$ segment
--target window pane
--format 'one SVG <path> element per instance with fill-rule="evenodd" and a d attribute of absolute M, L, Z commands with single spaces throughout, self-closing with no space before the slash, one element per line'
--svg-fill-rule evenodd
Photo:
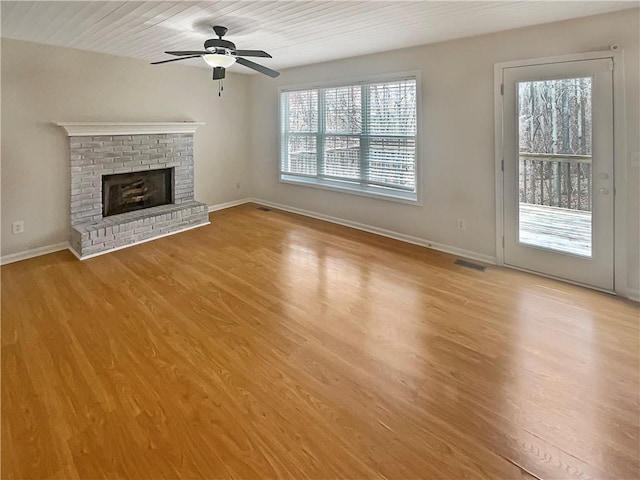
<path fill-rule="evenodd" d="M 368 86 L 369 94 L 369 133 L 375 135 L 400 135 L 415 136 L 417 119 L 416 110 L 416 80 L 406 80 L 408 81 L 374 84 Z"/>
<path fill-rule="evenodd" d="M 285 93 L 288 103 L 288 112 L 285 112 L 289 121 L 285 124 L 289 132 L 318 132 L 318 90 L 309 90 L 307 91 L 295 91 Z"/>
<path fill-rule="evenodd" d="M 343 178 L 356 179 L 360 178 L 360 141 L 359 137 L 334 136 L 326 136 L 324 146 L 324 175 Z"/>
<path fill-rule="evenodd" d="M 356 192 L 360 190 L 371 194 L 413 201 L 417 200 L 415 155 L 417 128 L 417 79 L 399 77 L 395 80 L 365 82 L 349 85 L 319 87 L 315 89 L 281 92 L 281 179 L 300 182 L 306 185 L 315 184 L 325 187 Z"/>
<path fill-rule="evenodd" d="M 521 243 L 586 257 L 592 257 L 592 173 L 591 169 L 592 135 L 592 77 L 518 82 L 518 109 L 519 127 L 518 134 L 519 156 L 519 239 Z"/>
<path fill-rule="evenodd" d="M 581 155 L 591 155 L 591 90 L 592 78 L 586 77 L 565 79 L 522 82 L 518 85 L 519 131 L 520 153 L 539 153 Z"/>
<path fill-rule="evenodd" d="M 401 187 L 404 189 L 415 190 L 415 140 L 412 138 L 403 139 L 395 138 L 379 138 L 370 138 L 369 142 L 368 159 L 368 180 L 373 183 Z"/>
<path fill-rule="evenodd" d="M 309 175 L 317 175 L 317 140 L 315 136 L 309 135 L 290 135 L 287 140 L 287 151 L 283 166 L 282 171 L 287 173 Z"/>
<path fill-rule="evenodd" d="M 325 128 L 327 133 L 361 133 L 361 86 L 348 86 L 344 87 L 327 89 L 324 91 L 325 97 Z"/>

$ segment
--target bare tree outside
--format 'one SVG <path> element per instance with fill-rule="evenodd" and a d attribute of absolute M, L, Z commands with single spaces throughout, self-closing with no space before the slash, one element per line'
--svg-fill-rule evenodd
<path fill-rule="evenodd" d="M 368 86 L 370 124 L 369 125 L 370 140 L 369 159 L 369 170 L 368 174 L 371 181 L 386 184 L 390 184 L 414 190 L 415 186 L 415 138 L 417 130 L 417 108 L 416 85 L 414 81 L 392 84 L 376 84 Z"/>
<path fill-rule="evenodd" d="M 284 147 L 288 153 L 287 157 L 288 163 L 281 168 L 292 173 L 315 176 L 317 172 L 317 149 L 318 115 L 318 90 L 306 90 L 288 92 L 283 98 L 287 103 L 287 108 L 282 110 L 287 115 L 282 119 L 287 131 L 294 134 L 288 135 Z"/>
<path fill-rule="evenodd" d="M 518 84 L 520 179 L 519 195 L 521 203 L 552 206 L 577 210 L 591 211 L 592 95 L 592 79 L 587 77 L 566 79 L 522 82 Z"/>
<path fill-rule="evenodd" d="M 314 133 L 318 131 L 318 92 L 315 90 L 308 90 L 306 91 L 297 91 L 289 92 L 287 96 L 288 100 L 288 123 L 289 131 L 294 132 L 301 132 Z"/>
<path fill-rule="evenodd" d="M 324 153 L 323 174 L 328 177 L 355 179 L 360 179 L 361 173 L 360 135 L 362 131 L 362 89 L 360 85 L 323 89 L 324 103 L 325 132 L 332 135 L 324 137 Z"/>

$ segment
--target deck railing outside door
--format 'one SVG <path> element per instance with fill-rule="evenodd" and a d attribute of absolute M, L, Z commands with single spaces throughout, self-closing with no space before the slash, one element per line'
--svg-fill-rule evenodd
<path fill-rule="evenodd" d="M 519 194 L 520 203 L 551 206 L 576 210 L 591 211 L 591 156 L 583 155 L 552 154 L 544 153 L 519 153 L 519 159 L 520 163 Z"/>

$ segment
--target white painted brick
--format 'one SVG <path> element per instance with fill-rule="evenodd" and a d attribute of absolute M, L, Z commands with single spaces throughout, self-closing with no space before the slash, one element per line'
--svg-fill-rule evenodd
<path fill-rule="evenodd" d="M 92 149 L 90 148 L 80 147 L 82 148 L 76 147 L 75 147 L 71 149 L 70 153 L 75 155 L 88 153 L 92 152 Z"/>
<path fill-rule="evenodd" d="M 83 248 L 81 255 L 88 255 L 101 252 L 105 250 L 103 244 L 101 243 L 99 244 L 90 246 L 90 247 Z"/>
<path fill-rule="evenodd" d="M 92 199 L 92 195 L 88 193 L 81 193 L 72 196 L 71 199 L 72 202 L 77 202 L 85 200 L 90 200 Z"/>
<path fill-rule="evenodd" d="M 193 134 L 169 134 L 161 135 L 78 137 L 78 148 L 71 149 L 70 154 L 75 156 L 71 161 L 71 168 L 83 167 L 79 170 L 74 169 L 71 176 L 72 200 L 80 199 L 79 204 L 74 203 L 71 209 L 71 223 L 78 226 L 91 222 L 95 225 L 75 228 L 87 228 L 86 237 L 101 235 L 96 239 L 102 241 L 83 246 L 79 240 L 73 244 L 82 249 L 81 255 L 113 248 L 117 245 L 132 243 L 206 221 L 205 205 L 188 203 L 193 201 Z M 155 169 L 174 168 L 174 204 L 153 208 L 150 215 L 141 210 L 106 218 L 102 218 L 102 175 Z M 81 195 L 91 195 L 94 200 L 83 204 Z M 90 203 L 92 210 L 74 211 L 75 207 L 83 208 Z M 186 204 L 185 210 L 180 209 L 181 204 Z M 92 250 L 83 251 L 86 246 Z M 83 142 L 91 147 L 82 146 Z"/>

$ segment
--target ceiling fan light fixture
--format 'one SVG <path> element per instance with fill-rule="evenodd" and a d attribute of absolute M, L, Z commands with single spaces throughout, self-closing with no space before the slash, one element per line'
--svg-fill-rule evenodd
<path fill-rule="evenodd" d="M 225 69 L 236 63 L 272 78 L 278 77 L 281 73 L 249 60 L 244 57 L 260 57 L 273 58 L 267 52 L 260 50 L 238 50 L 233 42 L 222 39 L 227 30 L 225 27 L 215 25 L 214 30 L 219 38 L 206 40 L 204 44 L 204 50 L 197 51 L 193 50 L 175 51 L 167 51 L 164 53 L 178 57 L 150 63 L 155 65 L 201 57 L 211 67 L 213 67 L 213 80 L 222 80 L 225 76 Z"/>
<path fill-rule="evenodd" d="M 208 54 L 206 55 L 202 55 L 202 57 L 207 64 L 212 67 L 217 67 L 228 68 L 236 62 L 236 58 L 232 55 L 218 54 Z"/>

